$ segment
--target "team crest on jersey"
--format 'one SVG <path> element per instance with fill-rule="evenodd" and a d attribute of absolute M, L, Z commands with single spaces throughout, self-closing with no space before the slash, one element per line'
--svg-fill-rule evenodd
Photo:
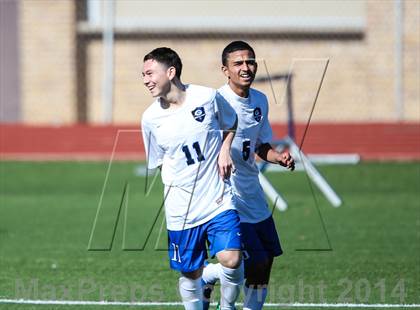
<path fill-rule="evenodd" d="M 261 111 L 262 110 L 258 107 L 254 109 L 253 113 L 254 119 L 258 122 L 260 122 L 262 117 Z"/>
<path fill-rule="evenodd" d="M 205 112 L 204 107 L 197 107 L 191 112 L 193 116 L 196 121 L 201 122 L 204 120 L 205 116 Z"/>

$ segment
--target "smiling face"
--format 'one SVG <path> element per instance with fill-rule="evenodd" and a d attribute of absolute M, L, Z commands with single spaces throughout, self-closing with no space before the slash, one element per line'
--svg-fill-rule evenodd
<path fill-rule="evenodd" d="M 257 64 L 255 60 L 255 56 L 252 51 L 246 50 L 238 50 L 228 54 L 227 62 L 225 66 L 222 66 L 222 70 L 225 75 L 229 79 L 228 83 L 235 92 L 239 94 L 245 92 L 247 96 L 250 87 L 255 78 L 257 70 Z"/>
<path fill-rule="evenodd" d="M 163 64 L 153 59 L 148 59 L 143 64 L 143 69 L 142 73 L 144 85 L 148 88 L 153 97 L 164 97 L 170 90 L 171 85 L 171 81 L 175 75 L 175 68 L 173 67 L 168 68 Z"/>

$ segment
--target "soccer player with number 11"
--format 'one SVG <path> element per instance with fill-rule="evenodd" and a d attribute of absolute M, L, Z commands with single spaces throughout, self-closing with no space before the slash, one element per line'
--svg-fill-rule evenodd
<path fill-rule="evenodd" d="M 218 99 L 214 89 L 196 85 L 182 83 L 180 79 L 182 67 L 181 61 L 176 52 L 166 47 L 155 49 L 144 57 L 143 70 L 143 82 L 155 99 L 142 116 L 142 129 L 144 144 L 146 149 L 148 169 L 161 168 L 161 174 L 164 185 L 164 201 L 168 234 L 169 258 L 171 268 L 180 272 L 179 289 L 185 309 L 190 310 L 203 309 L 201 273 L 207 256 L 206 243 L 209 243 L 210 256 L 216 256 L 219 262 L 217 269 L 221 285 L 221 309 L 234 309 L 234 304 L 239 294 L 243 279 L 240 224 L 239 219 L 234 203 L 229 178 L 233 165 L 230 153 L 231 145 L 237 124 L 236 114 L 227 102 Z"/>

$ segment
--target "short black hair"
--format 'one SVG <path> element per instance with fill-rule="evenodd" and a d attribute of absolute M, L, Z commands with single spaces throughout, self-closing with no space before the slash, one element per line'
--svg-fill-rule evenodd
<path fill-rule="evenodd" d="M 224 49 L 222 53 L 222 63 L 225 67 L 227 64 L 228 55 L 236 51 L 243 50 L 247 50 L 251 52 L 254 56 L 255 59 L 255 53 L 252 47 L 247 43 L 243 41 L 234 41 L 230 43 L 224 48 Z"/>
<path fill-rule="evenodd" d="M 177 76 L 179 80 L 181 75 L 182 69 L 182 63 L 180 58 L 178 54 L 173 50 L 167 47 L 160 47 L 153 50 L 144 56 L 143 62 L 147 62 L 146 61 L 151 59 L 163 64 L 167 66 L 168 68 L 173 66 L 176 70 L 176 76 Z"/>

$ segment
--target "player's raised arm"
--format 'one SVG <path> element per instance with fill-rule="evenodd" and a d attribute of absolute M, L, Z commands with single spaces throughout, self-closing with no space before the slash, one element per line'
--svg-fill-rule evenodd
<path fill-rule="evenodd" d="M 295 163 L 294 160 L 288 151 L 281 152 L 281 153 L 272 148 L 271 144 L 267 143 L 266 143 L 259 145 L 257 152 L 258 156 L 264 160 L 272 163 L 279 164 L 283 166 L 292 171 L 293 171 L 295 167 Z"/>

